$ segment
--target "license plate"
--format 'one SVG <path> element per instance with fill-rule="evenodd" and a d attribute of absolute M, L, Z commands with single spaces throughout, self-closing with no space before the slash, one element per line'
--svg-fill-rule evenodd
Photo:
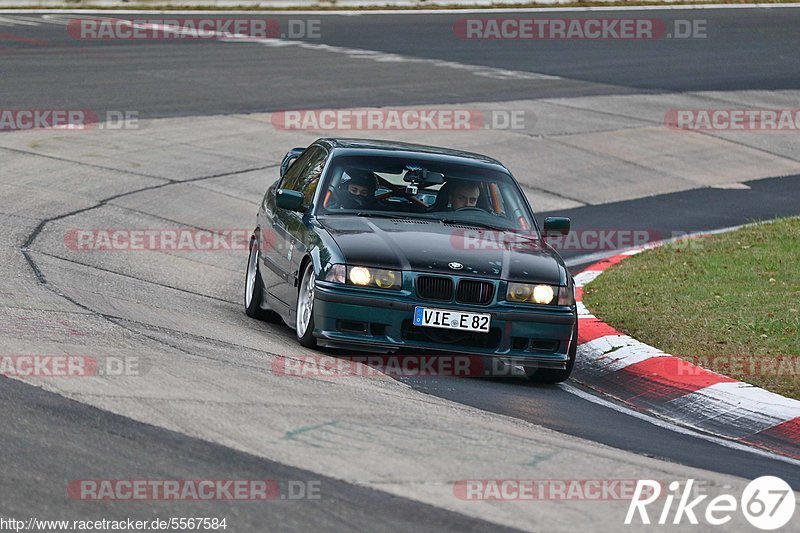
<path fill-rule="evenodd" d="M 474 313 L 440 309 L 421 307 L 415 307 L 413 325 L 418 326 L 435 327 L 447 329 L 452 329 L 470 331 L 489 332 L 490 327 L 491 315 L 483 313 Z"/>

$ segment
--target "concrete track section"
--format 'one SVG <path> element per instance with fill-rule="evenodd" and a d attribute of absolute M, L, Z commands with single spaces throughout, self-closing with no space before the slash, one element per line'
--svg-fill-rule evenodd
<path fill-rule="evenodd" d="M 298 531 L 303 530 L 338 531 L 350 529 L 377 531 L 415 530 L 426 531 L 480 531 L 499 526 L 394 496 L 384 492 L 325 477 L 311 471 L 297 469 L 204 441 L 161 429 L 95 409 L 14 380 L 0 381 L 0 402 L 5 419 L 15 421 L 5 427 L 2 441 L 5 455 L 16 459 L 6 462 L 0 488 L 4 496 L 0 509 L 4 517 L 34 516 L 51 520 L 114 520 L 128 518 L 150 522 L 156 519 L 169 521 L 171 517 L 200 516 L 225 520 L 231 531 Z M 68 497 L 65 482 L 107 478 L 110 471 L 118 478 L 143 480 L 168 479 L 273 480 L 281 484 L 285 498 L 263 502 L 189 501 L 148 501 L 110 502 L 82 501 Z M 319 498 L 312 499 L 293 488 L 294 496 L 287 490 L 290 485 L 311 489 Z"/>
<path fill-rule="evenodd" d="M 590 521 L 599 530 L 614 530 L 623 518 L 628 501 L 558 501 L 542 505 L 460 499 L 454 486 L 466 479 L 700 479 L 712 493 L 744 485 L 740 478 L 654 459 L 569 436 L 517 418 L 500 416 L 423 393 L 382 375 L 296 377 L 280 372 L 292 358 L 304 354 L 288 328 L 247 320 L 240 305 L 245 251 L 87 250 L 71 237 L 79 230 L 192 228 L 216 231 L 248 229 L 262 192 L 275 176 L 277 163 L 286 147 L 307 144 L 317 132 L 274 131 L 266 115 L 144 121 L 136 131 L 40 131 L 8 133 L 0 138 L 4 158 L 2 328 L 4 354 L 64 354 L 137 361 L 137 371 L 129 375 L 74 378 L 24 378 L 27 383 L 118 415 L 312 473 L 510 527 L 532 529 L 546 522 L 548 530 L 565 530 Z M 426 137 L 425 142 L 467 147 L 503 157 L 490 135 L 470 134 L 458 141 L 452 132 L 443 138 Z M 74 472 L 78 476 L 120 478 L 119 469 L 110 463 L 106 471 Z M 792 172 L 794 161 L 770 155 L 769 163 Z M 571 205 L 554 190 L 553 201 Z M 200 469 L 195 477 L 214 477 L 215 469 L 204 475 Z"/>

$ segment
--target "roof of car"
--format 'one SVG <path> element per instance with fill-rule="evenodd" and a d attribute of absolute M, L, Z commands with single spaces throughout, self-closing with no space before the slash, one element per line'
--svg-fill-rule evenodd
<path fill-rule="evenodd" d="M 396 152 L 414 152 L 442 156 L 443 158 L 468 159 L 473 161 L 505 168 L 499 161 L 484 155 L 476 153 L 440 147 L 384 140 L 348 138 L 320 138 L 315 143 L 326 144 L 335 149 L 340 149 L 369 152 L 377 151 L 385 153 Z"/>

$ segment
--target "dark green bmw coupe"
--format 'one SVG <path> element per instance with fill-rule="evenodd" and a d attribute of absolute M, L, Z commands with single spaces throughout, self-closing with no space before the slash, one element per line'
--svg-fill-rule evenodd
<path fill-rule="evenodd" d="M 531 209 L 517 182 L 502 164 L 486 156 L 447 149 L 385 141 L 322 138 L 306 148 L 292 149 L 282 160 L 279 179 L 264 194 L 251 241 L 246 277 L 245 308 L 250 317 L 286 322 L 295 329 L 298 341 L 305 347 L 321 346 L 382 353 L 413 350 L 417 353 L 460 353 L 496 358 L 525 368 L 528 374 L 544 382 L 561 382 L 569 376 L 575 362 L 578 326 L 573 280 L 560 256 L 544 242 Z M 544 232 L 568 233 L 570 219 L 553 217 L 544 221 Z"/>

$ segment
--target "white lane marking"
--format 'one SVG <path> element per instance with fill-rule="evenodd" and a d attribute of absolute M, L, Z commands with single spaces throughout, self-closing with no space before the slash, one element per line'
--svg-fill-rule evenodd
<path fill-rule="evenodd" d="M 586 264 L 592 264 L 602 260 L 623 253 L 619 250 L 610 250 L 606 251 L 602 251 L 573 257 L 566 260 L 565 261 L 566 266 L 571 267 Z"/>
<path fill-rule="evenodd" d="M 582 301 L 576 301 L 576 308 L 579 319 L 592 319 L 596 318 L 586 307 Z"/>
<path fill-rule="evenodd" d="M 655 357 L 670 356 L 664 352 L 626 335 L 608 335 L 577 346 L 584 364 L 591 364 L 593 374 L 607 374 L 621 370 L 633 364 Z"/>
<path fill-rule="evenodd" d="M 636 6 L 558 7 L 520 8 L 507 8 L 497 7 L 491 8 L 451 9 L 390 9 L 372 10 L 344 9 L 339 11 L 323 10 L 288 10 L 277 11 L 271 10 L 249 11 L 171 10 L 125 10 L 81 9 L 53 9 L 47 11 L 53 13 L 87 13 L 137 15 L 142 14 L 235 14 L 262 15 L 295 15 L 361 16 L 382 15 L 459 14 L 533 13 L 554 12 L 622 11 L 658 11 L 736 9 L 765 9 L 796 8 L 800 7 L 800 3 L 785 3 L 773 4 L 747 3 L 749 4 L 708 4 L 686 5 Z M 0 13 L 41 13 L 41 8 L 21 8 L 19 9 L 0 9 Z"/>
<path fill-rule="evenodd" d="M 52 24 L 67 25 L 73 20 L 79 16 L 75 15 L 57 15 L 46 14 L 42 15 L 43 22 Z"/>
<path fill-rule="evenodd" d="M 717 189 L 730 190 L 749 190 L 752 188 L 744 183 L 736 182 L 731 183 L 711 185 L 709 187 Z"/>
<path fill-rule="evenodd" d="M 656 413 L 666 417 L 673 418 L 690 426 L 702 429 L 730 428 L 729 435 L 737 437 L 745 437 L 770 428 L 800 416 L 800 401 L 785 397 L 746 383 L 737 381 L 717 383 L 677 398 L 655 409 Z"/>
<path fill-rule="evenodd" d="M 663 420 L 614 403 L 579 389 L 572 385 L 563 383 L 559 386 L 566 391 L 588 401 L 647 422 L 658 427 L 704 440 L 732 449 L 757 455 L 773 460 L 781 461 L 796 466 L 800 466 L 800 460 L 794 459 L 719 437 L 712 436 L 679 426 L 674 423 Z"/>
<path fill-rule="evenodd" d="M 0 17 L 0 26 L 14 26 L 18 25 L 29 26 L 38 26 L 45 24 L 68 25 L 71 20 L 77 16 L 71 15 L 55 15 L 45 14 L 40 17 L 29 17 L 16 15 L 12 17 Z"/>
<path fill-rule="evenodd" d="M 0 26 L 15 26 L 19 25 L 28 26 L 37 26 L 41 23 L 29 20 L 25 20 L 25 17 L 0 17 Z"/>
<path fill-rule="evenodd" d="M 460 63 L 451 61 L 415 57 L 392 53 L 362 49 L 343 47 L 305 41 L 295 41 L 280 39 L 253 39 L 246 36 L 221 37 L 220 42 L 233 43 L 256 43 L 271 47 L 285 47 L 294 46 L 304 49 L 342 54 L 354 59 L 365 59 L 380 62 L 407 63 L 432 65 L 436 67 L 467 71 L 474 75 L 493 79 L 538 80 L 556 80 L 561 78 L 557 76 L 531 72 Z"/>
<path fill-rule="evenodd" d="M 270 47 L 288 47 L 293 46 L 304 49 L 343 54 L 355 59 L 366 59 L 378 62 L 409 63 L 432 65 L 436 67 L 467 71 L 477 76 L 506 80 L 510 79 L 521 80 L 557 80 L 561 77 L 538 73 L 467 64 L 437 59 L 420 58 L 378 51 L 343 47 L 297 40 L 276 39 L 257 39 L 247 35 L 237 34 L 232 34 L 225 32 L 189 30 L 178 27 L 175 31 L 182 34 L 217 36 L 217 41 L 225 43 L 236 43 L 259 44 Z M 160 30 L 171 29 L 170 25 L 143 23 L 135 23 L 128 21 L 121 22 L 135 28 Z"/>
<path fill-rule="evenodd" d="M 595 279 L 601 275 L 603 271 L 597 270 L 585 270 L 574 276 L 574 279 L 576 287 L 582 287 L 588 284 Z"/>

